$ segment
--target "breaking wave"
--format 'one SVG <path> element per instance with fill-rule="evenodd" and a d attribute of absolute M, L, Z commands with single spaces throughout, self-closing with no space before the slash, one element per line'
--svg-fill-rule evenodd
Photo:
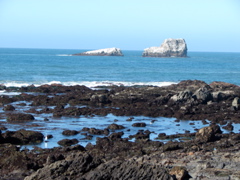
<path fill-rule="evenodd" d="M 72 82 L 62 82 L 58 81 L 40 82 L 21 82 L 13 81 L 11 82 L 0 82 L 0 85 L 8 87 L 24 87 L 33 85 L 37 87 L 37 86 L 46 85 L 44 84 L 50 85 L 55 84 L 59 84 L 67 86 L 83 85 L 90 88 L 105 86 L 156 86 L 160 87 L 164 86 L 168 86 L 172 84 L 177 84 L 177 82 L 132 82 L 114 81 L 104 81 L 100 82 L 96 81 L 90 81 Z"/>

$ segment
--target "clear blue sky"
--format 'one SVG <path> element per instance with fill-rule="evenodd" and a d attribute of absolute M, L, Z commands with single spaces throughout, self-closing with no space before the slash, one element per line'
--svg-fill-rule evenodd
<path fill-rule="evenodd" d="M 147 47 L 158 46 L 167 38 L 184 38 L 187 43 L 189 51 L 240 52 L 240 0 L 0 0 L 0 47 L 35 48 L 52 48 L 75 49 L 95 49 L 113 47 L 117 47 L 123 50 L 142 50 Z"/>

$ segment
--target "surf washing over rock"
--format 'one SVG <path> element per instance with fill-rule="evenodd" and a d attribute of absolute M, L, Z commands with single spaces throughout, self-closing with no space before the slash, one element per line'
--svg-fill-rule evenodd
<path fill-rule="evenodd" d="M 118 48 L 112 47 L 114 48 L 108 48 L 96 50 L 83 52 L 83 53 L 74 54 L 72 55 L 79 56 L 123 56 L 123 55 L 122 51 Z"/>
<path fill-rule="evenodd" d="M 184 39 L 180 38 L 181 39 L 176 39 L 168 38 L 170 39 L 165 39 L 163 43 L 162 43 L 160 47 L 152 47 L 144 49 L 144 51 L 142 55 L 144 57 L 187 57 L 187 45 Z"/>

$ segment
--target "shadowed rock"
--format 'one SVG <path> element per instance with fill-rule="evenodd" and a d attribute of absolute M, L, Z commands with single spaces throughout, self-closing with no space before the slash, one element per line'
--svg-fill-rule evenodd
<path fill-rule="evenodd" d="M 146 123 L 135 123 L 131 125 L 134 127 L 146 127 Z"/>
<path fill-rule="evenodd" d="M 15 109 L 15 107 L 11 105 L 8 105 L 4 106 L 3 110 L 6 111 L 14 111 Z"/>
<path fill-rule="evenodd" d="M 44 179 L 68 179 L 67 177 L 69 177 L 69 179 L 83 179 L 82 177 L 85 173 L 89 171 L 98 165 L 101 161 L 95 161 L 93 157 L 87 153 L 74 153 L 76 154 L 69 155 L 66 159 L 52 163 L 49 165 L 44 166 L 42 169 L 40 169 L 31 175 L 25 178 L 25 180 Z"/>
<path fill-rule="evenodd" d="M 19 113 L 17 114 L 8 114 L 7 117 L 7 121 L 11 123 L 16 123 L 29 121 L 33 121 L 35 119 L 33 115 L 29 114 Z"/>
<path fill-rule="evenodd" d="M 65 130 L 61 133 L 66 136 L 70 136 L 78 134 L 79 132 L 75 130 Z"/>
<path fill-rule="evenodd" d="M 221 131 L 219 126 L 217 125 L 213 125 L 215 126 L 210 126 L 202 128 L 196 133 L 196 140 L 198 140 L 200 142 L 212 142 L 216 140 L 217 140 L 216 134 L 219 133 L 223 132 Z"/>
<path fill-rule="evenodd" d="M 149 179 L 156 179 L 169 180 L 173 180 L 174 178 L 164 170 L 161 166 L 144 163 L 140 164 L 137 162 L 133 160 L 127 161 L 122 161 L 112 160 L 103 164 L 102 164 L 94 170 L 95 171 L 90 172 L 83 177 L 86 179 L 123 179 L 121 180 L 136 179 L 142 180 Z"/>
<path fill-rule="evenodd" d="M 18 144 L 24 144 L 37 143 L 41 143 L 43 141 L 44 135 L 42 133 L 34 131 L 32 131 L 21 129 L 22 130 L 14 131 L 6 131 L 3 135 L 4 141 L 5 143 Z"/>
<path fill-rule="evenodd" d="M 78 143 L 79 141 L 76 139 L 65 139 L 58 141 L 58 144 L 62 146 L 70 146 Z"/>
<path fill-rule="evenodd" d="M 125 127 L 121 125 L 115 124 L 114 123 L 110 125 L 109 124 L 108 129 L 115 130 L 124 129 Z"/>

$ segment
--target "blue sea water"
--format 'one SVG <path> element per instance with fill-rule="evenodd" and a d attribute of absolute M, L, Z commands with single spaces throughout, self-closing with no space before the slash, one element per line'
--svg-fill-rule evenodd
<path fill-rule="evenodd" d="M 188 53 L 189 58 L 153 58 L 141 57 L 142 51 L 123 51 L 124 57 L 108 57 L 86 56 L 71 56 L 71 54 L 83 52 L 84 50 L 54 49 L 24 49 L 0 48 L 0 61 L 1 65 L 0 76 L 0 84 L 7 86 L 25 86 L 34 84 L 36 86 L 44 84 L 60 83 L 66 85 L 85 85 L 89 87 L 101 86 L 114 84 L 117 85 L 150 85 L 161 86 L 179 82 L 182 80 L 202 80 L 208 83 L 215 81 L 222 81 L 235 84 L 240 86 L 240 53 L 193 52 Z M 173 134 L 178 133 L 183 133 L 187 130 L 194 133 L 196 128 L 200 128 L 206 126 L 200 121 L 194 123 L 194 125 L 190 125 L 191 121 L 186 121 L 182 120 L 177 125 L 174 118 L 169 118 L 159 117 L 155 118 L 138 116 L 134 118 L 132 122 L 125 121 L 130 117 L 119 117 L 109 114 L 105 117 L 93 116 L 95 117 L 62 117 L 58 119 L 54 118 L 51 114 L 33 114 L 35 118 L 35 122 L 18 124 L 8 124 L 5 118 L 0 118 L 0 124 L 5 126 L 9 130 L 18 130 L 23 128 L 29 130 L 36 130 L 41 132 L 45 135 L 52 134 L 54 138 L 49 140 L 48 143 L 41 143 L 36 145 L 43 148 L 49 148 L 58 146 L 57 142 L 65 137 L 61 134 L 64 129 L 76 130 L 80 130 L 84 127 L 93 127 L 103 129 L 117 120 L 117 123 L 124 126 L 131 131 L 124 131 L 124 137 L 135 134 L 140 129 L 130 125 L 135 122 L 145 122 L 147 125 L 146 129 L 155 132 L 151 134 L 151 139 L 155 139 L 159 133 Z M 97 136 L 93 136 L 93 140 L 83 140 L 84 136 L 79 134 L 71 138 L 78 138 L 80 144 L 85 146 L 88 142 L 94 143 Z M 23 107 L 14 105 L 17 111 L 26 111 L 33 107 L 27 102 L 27 106 Z M 240 125 L 235 124 L 234 132 L 240 132 Z M 23 147 L 31 148 L 35 145 L 28 145 Z M 0 90 L 0 94 L 6 94 L 8 93 Z M 48 123 L 44 121 L 45 117 L 49 119 Z M 151 124 L 151 120 L 156 120 L 154 124 Z M 18 93 L 15 94 L 11 92 L 10 95 L 17 95 Z M 0 113 L 4 113 L 1 107 Z M 36 123 L 36 127 L 31 125 Z"/>
<path fill-rule="evenodd" d="M 208 83 L 215 81 L 222 81 L 235 84 L 240 86 L 240 53 L 206 52 L 188 52 L 189 58 L 155 58 L 141 57 L 142 51 L 123 51 L 124 57 L 73 56 L 69 55 L 81 52 L 85 50 L 55 49 L 26 49 L 0 48 L 0 60 L 1 64 L 0 79 L 0 83 L 9 86 L 39 85 L 49 83 L 60 83 L 66 85 L 74 85 L 78 84 L 93 87 L 99 85 L 106 85 L 110 84 L 123 85 L 154 85 L 161 86 L 179 82 L 182 80 L 202 80 Z"/>

